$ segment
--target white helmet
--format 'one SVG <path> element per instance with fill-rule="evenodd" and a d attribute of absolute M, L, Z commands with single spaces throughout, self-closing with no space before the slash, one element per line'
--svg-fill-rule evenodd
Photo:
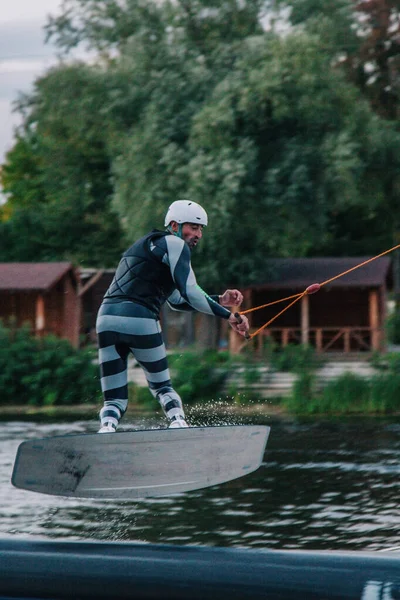
<path fill-rule="evenodd" d="M 195 202 L 187 200 L 178 200 L 171 204 L 167 212 L 164 224 L 166 228 L 172 221 L 175 221 L 179 224 L 188 223 L 196 223 L 207 227 L 208 221 L 207 213 L 200 205 Z"/>

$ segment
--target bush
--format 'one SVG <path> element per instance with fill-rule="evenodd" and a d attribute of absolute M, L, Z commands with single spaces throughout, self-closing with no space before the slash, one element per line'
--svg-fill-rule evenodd
<path fill-rule="evenodd" d="M 316 405 L 317 410 L 315 412 L 342 414 L 367 412 L 369 403 L 369 382 L 359 375 L 349 372 L 342 375 L 333 381 L 329 382 L 324 388 L 320 397 Z"/>
<path fill-rule="evenodd" d="M 395 352 L 383 354 L 376 352 L 371 356 L 371 365 L 376 369 L 383 372 L 391 373 L 395 374 L 400 372 L 400 353 Z"/>
<path fill-rule="evenodd" d="M 283 401 L 287 409 L 291 412 L 301 414 L 307 414 L 315 412 L 315 397 L 314 393 L 315 379 L 316 379 L 314 374 L 308 371 L 303 371 L 296 380 L 293 385 L 292 391 L 290 396 Z"/>
<path fill-rule="evenodd" d="M 397 310 L 391 314 L 388 318 L 386 322 L 386 330 L 388 339 L 390 343 L 395 344 L 400 344 L 400 311 Z"/>
<path fill-rule="evenodd" d="M 285 405 L 290 412 L 301 414 L 343 414 L 365 412 L 367 411 L 369 402 L 369 383 L 361 377 L 352 373 L 346 373 L 334 380 L 329 382 L 320 393 L 315 393 L 315 374 L 308 372 L 303 372 L 294 383 L 292 393 L 285 401 Z"/>
<path fill-rule="evenodd" d="M 288 371 L 301 372 L 305 370 L 312 370 L 318 367 L 319 361 L 314 348 L 308 345 L 303 345 L 288 344 L 288 345 L 279 350 L 277 350 L 270 355 L 271 366 L 279 371 Z"/>
<path fill-rule="evenodd" d="M 192 404 L 198 401 L 206 400 L 210 400 L 220 393 L 224 382 L 229 371 L 229 356 L 220 356 L 226 353 L 219 353 L 215 351 L 206 351 L 201 354 L 193 352 L 186 352 L 179 354 L 169 356 L 169 362 L 173 375 L 173 385 L 176 390 L 181 396 L 185 404 Z"/>
<path fill-rule="evenodd" d="M 68 341 L 51 336 L 47 336 L 41 339 L 36 338 L 32 335 L 29 327 L 15 328 L 7 328 L 0 323 L 0 404 L 21 405 L 27 404 L 36 406 L 63 405 L 78 404 L 97 401 L 100 394 L 100 389 L 98 369 L 93 363 L 93 351 L 74 349 Z"/>
<path fill-rule="evenodd" d="M 400 372 L 395 373 L 388 373 L 383 375 L 379 374 L 372 378 L 371 382 L 370 399 L 370 410 L 374 412 L 389 413 L 399 411 L 400 407 Z"/>
<path fill-rule="evenodd" d="M 306 372 L 302 373 L 294 384 L 291 395 L 283 401 L 288 411 L 297 414 L 330 414 L 334 415 L 343 414 L 392 413 L 400 411 L 400 371 L 386 371 L 375 376 L 369 381 L 358 375 L 351 373 L 346 373 L 326 385 L 320 393 L 316 393 L 314 389 L 315 377 L 312 373 Z"/>

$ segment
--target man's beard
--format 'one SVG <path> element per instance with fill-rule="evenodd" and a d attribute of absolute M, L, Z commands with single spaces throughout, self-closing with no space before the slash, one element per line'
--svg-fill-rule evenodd
<path fill-rule="evenodd" d="M 198 240 L 193 239 L 193 240 L 188 241 L 187 243 L 190 249 L 191 250 L 192 250 L 197 246 Z"/>

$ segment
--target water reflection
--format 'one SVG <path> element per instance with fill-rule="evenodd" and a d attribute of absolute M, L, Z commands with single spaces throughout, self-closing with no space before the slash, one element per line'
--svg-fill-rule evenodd
<path fill-rule="evenodd" d="M 97 423 L 93 421 L 70 423 L 41 424 L 18 422 L 5 423 L 0 431 L 0 537 L 77 540 L 101 540 L 265 548 L 302 549 L 380 550 L 400 546 L 400 513 L 398 505 L 400 464 L 400 427 L 395 421 L 381 420 L 327 421 L 275 421 L 260 417 L 256 420 L 272 426 L 264 463 L 259 470 L 243 478 L 212 488 L 168 497 L 131 502 L 97 501 L 46 496 L 15 489 L 11 486 L 10 478 L 17 447 L 23 440 L 74 432 L 95 431 Z M 141 419 L 134 424 L 141 428 L 159 426 L 158 421 Z M 245 417 L 230 422 L 247 422 Z"/>

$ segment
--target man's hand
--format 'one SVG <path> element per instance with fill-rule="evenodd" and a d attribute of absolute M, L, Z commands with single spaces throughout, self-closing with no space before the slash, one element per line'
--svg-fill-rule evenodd
<path fill-rule="evenodd" d="M 241 321 L 242 322 L 238 322 L 238 320 L 236 316 L 232 313 L 229 318 L 228 321 L 230 325 L 234 330 L 235 331 L 241 335 L 245 336 L 248 333 L 249 329 L 249 323 L 247 317 L 244 315 L 240 315 Z"/>
<path fill-rule="evenodd" d="M 227 289 L 223 295 L 219 296 L 219 303 L 223 306 L 227 307 L 236 306 L 240 306 L 243 301 L 243 297 L 242 293 L 238 290 L 231 290 Z"/>

